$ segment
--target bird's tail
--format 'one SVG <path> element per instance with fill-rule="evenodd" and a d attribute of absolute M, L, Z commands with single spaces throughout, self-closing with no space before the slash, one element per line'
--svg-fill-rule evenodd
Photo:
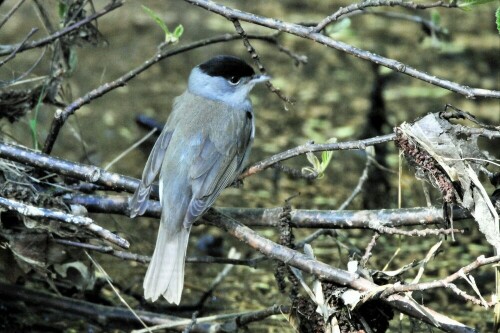
<path fill-rule="evenodd" d="M 184 269 L 186 252 L 190 228 L 181 227 L 180 230 L 173 232 L 167 229 L 167 223 L 161 222 L 159 230 L 155 249 L 145 277 L 143 285 L 145 298 L 151 299 L 154 303 L 162 293 L 167 301 L 171 303 L 179 304 L 182 293 L 184 281 Z"/>

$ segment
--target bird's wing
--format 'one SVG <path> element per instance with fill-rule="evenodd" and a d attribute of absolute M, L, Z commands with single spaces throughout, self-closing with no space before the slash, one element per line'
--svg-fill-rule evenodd
<path fill-rule="evenodd" d="M 129 201 L 130 217 L 134 217 L 143 214 L 147 207 L 147 201 L 152 188 L 152 184 L 158 173 L 161 167 L 165 153 L 168 147 L 173 131 L 166 127 L 164 129 L 158 138 L 150 154 L 144 169 L 141 181 L 133 196 Z"/>
<path fill-rule="evenodd" d="M 188 227 L 212 205 L 222 190 L 226 187 L 238 176 L 244 156 L 250 142 L 252 128 L 252 124 L 245 118 L 243 126 L 234 126 L 239 123 L 234 119 L 226 119 L 224 127 L 208 133 L 205 137 L 200 148 L 198 156 L 195 159 L 189 170 L 189 175 L 193 194 L 184 219 L 184 226 Z M 221 133 L 227 135 L 222 143 L 216 144 L 219 138 Z M 238 116 L 233 114 L 233 118 Z"/>

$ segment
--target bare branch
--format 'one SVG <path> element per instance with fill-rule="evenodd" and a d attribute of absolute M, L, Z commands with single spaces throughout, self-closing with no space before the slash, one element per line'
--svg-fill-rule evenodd
<path fill-rule="evenodd" d="M 464 267 L 461 268 L 456 272 L 442 279 L 429 282 L 415 283 L 417 284 L 400 285 L 400 284 L 391 286 L 383 291 L 380 296 L 381 298 L 398 293 L 403 292 L 418 291 L 427 290 L 435 288 L 446 287 L 450 287 L 446 285 L 464 276 L 474 270 L 482 266 L 494 264 L 500 262 L 500 255 L 495 256 L 491 257 L 486 257 L 482 255 L 473 262 Z"/>
<path fill-rule="evenodd" d="M 61 175 L 104 186 L 108 188 L 120 191 L 125 190 L 132 193 L 139 184 L 138 180 L 130 177 L 124 176 L 109 172 L 95 166 L 91 166 L 72 162 L 58 158 L 52 157 L 24 147 L 4 143 L 0 143 L 0 157 L 56 173 Z"/>
<path fill-rule="evenodd" d="M 142 263 L 149 263 L 151 259 L 151 256 L 142 255 L 126 251 L 116 250 L 111 246 L 88 244 L 65 239 L 54 239 L 54 242 L 64 245 L 81 248 L 111 255 L 124 260 L 134 261 Z M 251 259 L 234 259 L 222 257 L 210 257 L 212 256 L 196 257 L 186 257 L 186 263 L 209 264 L 227 264 L 247 266 L 249 267 L 256 268 L 258 263 L 268 259 L 266 257 L 262 257 Z"/>
<path fill-rule="evenodd" d="M 327 210 L 307 210 L 297 209 L 291 210 L 291 225 L 295 228 L 355 229 L 370 229 L 376 231 L 387 227 L 397 228 L 402 227 L 439 225 L 445 222 L 442 207 L 418 207 L 414 208 L 345 211 Z M 67 194 L 63 198 L 66 203 L 78 204 L 86 207 L 89 212 L 127 215 L 128 203 L 128 198 L 123 196 L 110 196 L 80 195 Z M 216 207 L 218 211 L 235 219 L 248 226 L 269 227 L 276 227 L 282 208 L 254 208 Z M 161 213 L 160 203 L 156 201 L 148 201 L 148 208 L 143 216 L 159 218 Z M 454 221 L 471 218 L 470 213 L 465 209 L 456 207 L 453 212 Z"/>
<path fill-rule="evenodd" d="M 326 26 L 342 17 L 343 16 L 356 11 L 362 11 L 366 8 L 373 7 L 389 6 L 391 7 L 398 6 L 410 9 L 425 9 L 438 7 L 453 8 L 458 8 L 456 2 L 445 3 L 444 1 L 439 1 L 434 3 L 428 4 L 422 4 L 409 1 L 393 0 L 370 0 L 359 3 L 355 3 L 345 7 L 342 7 L 334 13 L 321 21 L 313 28 L 313 32 L 319 32 L 323 30 Z"/>
<path fill-rule="evenodd" d="M 255 49 L 251 44 L 246 33 L 238 20 L 232 20 L 233 24 L 237 33 L 240 35 L 247 50 L 250 54 L 255 63 L 258 67 L 259 71 L 263 74 L 268 74 L 264 66 L 263 66 Z M 275 93 L 278 97 L 287 103 L 292 103 L 291 99 L 283 94 L 280 89 L 276 88 L 270 81 L 264 82 L 268 88 L 271 92 Z"/>
<path fill-rule="evenodd" d="M 36 41 L 31 42 L 26 44 L 20 48 L 19 48 L 18 53 L 27 50 L 40 47 L 47 45 L 60 38 L 76 30 L 94 20 L 118 8 L 124 4 L 121 0 L 113 0 L 101 10 L 85 18 L 85 19 L 75 23 L 60 30 L 51 35 Z M 18 48 L 19 44 L 6 48 L 2 48 L 0 51 L 0 56 L 6 55 L 11 53 L 14 49 Z"/>
<path fill-rule="evenodd" d="M 423 81 L 463 95 L 467 98 L 485 97 L 490 98 L 500 98 L 500 91 L 469 87 L 422 72 L 399 61 L 384 57 L 333 39 L 318 32 L 315 32 L 313 28 L 302 25 L 281 21 L 276 19 L 257 15 L 228 7 L 211 1 L 203 0 L 184 0 L 187 2 L 205 9 L 220 15 L 232 21 L 237 20 L 245 21 L 298 36 L 304 38 L 309 39 L 318 43 L 375 63 Z"/>
<path fill-rule="evenodd" d="M 46 218 L 79 226 L 87 229 L 102 238 L 123 248 L 128 248 L 130 245 L 128 241 L 118 236 L 94 223 L 94 221 L 88 217 L 71 215 L 66 213 L 43 208 L 36 207 L 12 200 L 0 197 L 0 206 L 8 210 L 16 211 L 23 216 L 35 218 Z"/>

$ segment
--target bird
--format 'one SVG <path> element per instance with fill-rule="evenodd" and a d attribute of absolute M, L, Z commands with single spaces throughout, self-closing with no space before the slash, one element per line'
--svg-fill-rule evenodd
<path fill-rule="evenodd" d="M 148 198 L 155 178 L 159 173 L 159 195 L 162 208 L 160 224 L 154 252 L 143 282 L 144 294 L 145 299 L 154 302 L 162 295 L 169 303 L 180 304 L 184 282 L 184 267 L 189 235 L 193 224 L 215 201 L 223 189 L 232 183 L 241 173 L 245 167 L 254 138 L 255 130 L 253 108 L 249 95 L 255 84 L 268 81 L 271 77 L 261 74 L 255 74 L 253 68 L 240 58 L 228 55 L 218 55 L 192 69 L 189 76 L 186 91 L 174 99 L 172 111 L 146 162 L 140 183 L 129 203 L 130 217 L 141 215 L 146 211 Z"/>

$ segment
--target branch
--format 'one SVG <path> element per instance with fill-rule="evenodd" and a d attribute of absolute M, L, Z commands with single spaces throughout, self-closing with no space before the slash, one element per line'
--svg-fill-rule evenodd
<path fill-rule="evenodd" d="M 295 228 L 355 229 L 368 229 L 376 231 L 390 227 L 395 228 L 417 226 L 427 226 L 445 223 L 442 207 L 423 207 L 417 208 L 343 211 L 331 210 L 291 210 L 291 226 Z M 128 198 L 120 196 L 75 195 L 69 194 L 62 197 L 67 204 L 76 204 L 84 206 L 89 212 L 127 215 L 128 203 Z M 257 227 L 276 227 L 283 208 L 254 208 L 216 207 L 218 211 L 235 219 L 248 226 Z M 159 201 L 148 201 L 148 208 L 143 216 L 159 218 L 161 214 L 161 207 Z M 471 218 L 470 212 L 463 208 L 456 207 L 453 211 L 454 221 L 462 220 Z"/>
<path fill-rule="evenodd" d="M 249 167 L 245 172 L 241 174 L 239 178 L 242 179 L 262 171 L 279 162 L 310 152 L 341 150 L 346 150 L 365 149 L 366 147 L 394 140 L 396 136 L 393 134 L 387 134 L 387 135 L 366 139 L 354 141 L 340 142 L 324 144 L 316 144 L 309 142 L 305 144 L 274 155 Z"/>
<path fill-rule="evenodd" d="M 8 57 L 1 61 L 0 62 L 0 67 L 2 66 L 9 61 L 13 59 L 23 46 L 24 45 L 25 45 L 28 39 L 38 31 L 38 29 L 37 28 L 33 28 L 19 44 L 9 55 Z"/>
<path fill-rule="evenodd" d="M 3 26 L 10 18 L 18 9 L 24 2 L 26 0 L 19 0 L 17 4 L 12 7 L 11 9 L 4 17 L 1 21 L 0 24 L 0 30 Z"/>
<path fill-rule="evenodd" d="M 267 74 L 267 71 L 264 66 L 263 66 L 255 49 L 251 44 L 246 33 L 238 20 L 233 20 L 232 22 L 235 28 L 236 32 L 240 35 L 247 50 L 251 56 L 254 62 L 257 66 L 261 74 Z M 265 83 L 269 90 L 274 93 L 281 99 L 286 103 L 292 103 L 291 99 L 283 94 L 280 89 L 276 88 L 269 80 Z"/>
<path fill-rule="evenodd" d="M 119 191 L 124 190 L 128 192 L 133 193 L 139 184 L 139 180 L 129 177 L 116 174 L 94 166 L 90 166 L 69 161 L 47 155 L 21 146 L 0 142 L 0 158 L 4 158 L 21 163 L 66 176 L 92 183 L 105 186 L 111 189 Z M 308 143 L 275 155 L 252 166 L 244 173 L 239 177 L 242 179 L 265 169 L 278 162 L 309 152 L 332 150 L 363 149 L 367 146 L 389 141 L 395 139 L 395 134 L 387 135 L 363 140 L 326 144 L 316 144 Z M 153 189 L 153 197 L 158 197 L 157 189 Z M 57 133 L 62 123 L 58 125 Z M 56 122 L 56 120 L 52 123 L 53 127 Z"/>
<path fill-rule="evenodd" d="M 122 6 L 123 2 L 120 0 L 112 0 L 109 4 L 104 7 L 101 11 L 96 12 L 82 20 L 64 28 L 58 31 L 51 35 L 36 41 L 31 42 L 26 44 L 19 49 L 18 52 L 40 47 L 47 45 L 60 38 L 78 29 L 92 21 Z M 0 56 L 6 55 L 10 53 L 15 49 L 19 47 L 19 44 L 17 44 L 7 48 L 2 48 L 0 51 Z"/>
<path fill-rule="evenodd" d="M 500 255 L 490 257 L 486 258 L 483 254 L 473 262 L 466 266 L 461 268 L 456 272 L 442 279 L 434 281 L 418 283 L 406 285 L 393 285 L 385 290 L 381 293 L 380 297 L 387 297 L 387 296 L 402 292 L 419 291 L 442 287 L 449 287 L 448 283 L 449 284 L 454 281 L 465 276 L 465 275 L 478 268 L 482 266 L 493 264 L 500 262 Z"/>
<path fill-rule="evenodd" d="M 112 325 L 120 327 L 126 327 L 129 332 L 131 325 L 138 325 L 135 327 L 140 327 L 139 321 L 129 310 L 121 307 L 100 305 L 89 302 L 28 289 L 14 285 L 0 282 L 0 296 L 3 304 L 23 302 L 28 306 L 32 313 L 55 310 L 65 313 L 66 315 L 79 317 L 87 321 L 91 320 L 102 325 Z M 149 325 L 168 324 L 178 324 L 181 330 L 190 323 L 186 319 L 168 315 L 139 310 L 135 310 L 136 314 L 140 317 L 142 321 Z M 208 325 L 196 325 L 194 332 L 210 332 Z M 19 305 L 13 307 L 19 311 Z"/>
<path fill-rule="evenodd" d="M 239 20 L 259 25 L 284 32 L 314 41 L 318 43 L 375 63 L 405 74 L 415 78 L 443 88 L 463 95 L 467 98 L 485 97 L 492 98 L 500 98 L 500 91 L 490 90 L 478 88 L 472 88 L 425 73 L 398 61 L 378 55 L 368 51 L 354 47 L 348 44 L 333 39 L 318 32 L 315 32 L 313 28 L 297 24 L 290 23 L 267 17 L 261 16 L 231 8 L 211 1 L 203 0 L 184 0 L 187 2 L 205 9 L 220 15 L 232 21 Z"/>
<path fill-rule="evenodd" d="M 442 1 L 439 1 L 435 3 L 427 4 L 423 4 L 415 3 L 410 1 L 392 0 L 370 0 L 359 3 L 352 4 L 346 7 L 342 7 L 334 13 L 321 21 L 314 27 L 312 31 L 317 33 L 321 32 L 324 28 L 332 22 L 347 14 L 357 11 L 362 11 L 366 8 L 371 7 L 392 6 L 390 7 L 398 6 L 410 9 L 425 9 L 438 7 L 453 8 L 458 8 L 456 2 L 446 3 Z"/>
<path fill-rule="evenodd" d="M 234 237 L 262 253 L 270 258 L 275 259 L 314 275 L 323 281 L 328 281 L 355 289 L 361 291 L 372 291 L 379 287 L 375 284 L 357 275 L 328 265 L 313 259 L 301 253 L 286 247 L 277 244 L 259 235 L 253 230 L 226 216 L 217 212 L 213 209 L 209 209 L 209 211 L 202 217 L 206 222 L 222 229 Z M 393 295 L 383 300 L 399 311 L 448 332 L 475 332 L 475 330 L 421 305 L 417 305 L 411 301 L 399 295 Z"/>
<path fill-rule="evenodd" d="M 444 223 L 441 209 L 432 207 L 394 210 L 354 211 L 343 211 L 293 210 L 291 214 L 293 227 L 306 228 L 331 228 L 348 229 L 357 228 L 377 230 L 382 227 L 421 226 Z M 40 153 L 26 148 L 0 142 L 0 157 L 61 175 L 103 186 L 108 189 L 133 193 L 139 184 L 139 180 L 126 176 L 106 171 L 98 167 L 72 162 Z M 107 197 L 66 194 L 65 200 L 71 203 L 84 205 L 90 212 L 110 213 L 128 215 L 128 197 Z M 282 208 L 260 209 L 228 208 L 220 208 L 221 211 L 249 225 L 258 226 L 275 226 Z M 346 147 L 369 145 L 371 141 L 381 140 L 377 138 L 352 142 L 318 145 L 310 145 L 300 146 L 297 150 L 311 151 L 341 149 L 351 149 Z M 159 202 L 149 201 L 148 206 L 144 216 L 159 217 L 161 210 Z M 453 214 L 455 220 L 464 219 L 470 217 L 466 209 L 456 209 Z M 158 197 L 157 189 L 152 192 L 153 197 Z"/>
<path fill-rule="evenodd" d="M 7 210 L 15 211 L 23 216 L 35 218 L 45 218 L 79 226 L 87 229 L 93 233 L 106 240 L 123 248 L 128 248 L 130 245 L 128 241 L 118 236 L 94 223 L 92 219 L 82 216 L 77 216 L 49 209 L 36 207 L 12 200 L 0 197 L 0 206 Z"/>
<path fill-rule="evenodd" d="M 0 142 L 0 157 L 44 170 L 56 173 L 56 174 L 69 177 L 87 182 L 105 186 L 106 188 L 120 191 L 124 190 L 133 193 L 139 184 L 139 180 L 129 177 L 116 174 L 117 173 L 108 172 L 101 168 L 94 166 L 71 162 L 66 160 L 54 157 L 20 146 Z"/>
<path fill-rule="evenodd" d="M 53 241 L 59 244 L 76 247 L 111 255 L 124 260 L 134 261 L 145 264 L 150 262 L 151 258 L 150 256 L 142 255 L 125 251 L 115 250 L 112 246 L 96 245 L 87 243 L 83 243 L 65 239 L 54 239 Z M 210 257 L 212 256 L 196 257 L 186 257 L 185 263 L 210 264 L 227 264 L 247 266 L 249 267 L 256 268 L 258 263 L 268 259 L 264 257 L 260 257 L 251 259 L 234 259 L 222 257 Z"/>

